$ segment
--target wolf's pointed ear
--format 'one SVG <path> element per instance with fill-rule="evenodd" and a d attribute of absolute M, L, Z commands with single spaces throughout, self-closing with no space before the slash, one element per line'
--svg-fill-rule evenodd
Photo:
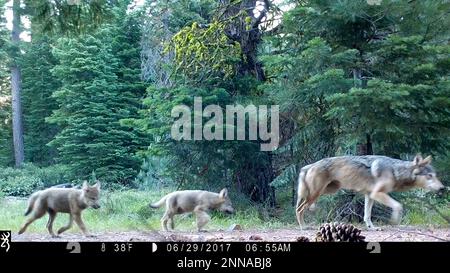
<path fill-rule="evenodd" d="M 419 154 L 417 154 L 413 160 L 413 164 L 416 166 L 419 166 L 420 164 L 423 160 L 422 156 Z"/>
<path fill-rule="evenodd" d="M 88 187 L 88 183 L 85 179 L 83 182 L 82 189 L 87 189 Z"/>
<path fill-rule="evenodd" d="M 97 180 L 95 185 L 93 186 L 97 188 L 97 190 L 100 190 L 101 186 L 101 182 Z"/>
<path fill-rule="evenodd" d="M 427 165 L 431 163 L 432 159 L 431 155 L 429 156 L 428 156 L 424 159 L 421 161 L 420 165 L 424 166 Z"/>
<path fill-rule="evenodd" d="M 226 188 L 224 188 L 220 191 L 219 196 L 220 198 L 224 199 L 228 196 L 228 192 Z"/>

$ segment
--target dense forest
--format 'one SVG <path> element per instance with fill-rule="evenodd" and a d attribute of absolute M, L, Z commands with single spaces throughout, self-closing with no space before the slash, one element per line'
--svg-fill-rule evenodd
<path fill-rule="evenodd" d="M 27 196 L 35 190 L 58 184 L 100 179 L 107 189 L 141 188 L 146 189 L 166 187 L 215 190 L 227 186 L 233 194 L 270 207 L 293 202 L 298 174 L 301 167 L 323 158 L 338 155 L 359 155 L 376 154 L 410 160 L 418 153 L 432 156 L 442 183 L 450 185 L 450 2 L 443 0 L 403 1 L 377 0 L 287 0 L 283 1 L 231 0 L 76 1 L 18 0 L 0 0 L 0 189 L 6 195 Z M 195 97 L 202 97 L 204 105 L 279 105 L 280 141 L 278 150 L 260 151 L 261 140 L 219 141 L 175 141 L 170 134 L 173 118 L 170 111 L 177 105 L 193 106 Z M 347 202 L 357 197 L 344 192 L 339 198 Z M 203 124 L 210 119 L 203 117 Z"/>

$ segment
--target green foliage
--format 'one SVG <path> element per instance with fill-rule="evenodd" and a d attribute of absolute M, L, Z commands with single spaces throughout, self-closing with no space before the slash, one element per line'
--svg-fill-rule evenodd
<path fill-rule="evenodd" d="M 9 31 L 6 26 L 5 7 L 6 0 L 0 0 L 0 60 L 1 60 L 0 64 L 2 69 L 4 69 L 7 64 L 7 53 L 9 45 L 9 38 L 10 34 Z M 5 72 L 4 70 L 0 70 L 1 71 L 0 76 L 3 77 Z"/>
<path fill-rule="evenodd" d="M 148 157 L 142 164 L 139 172 L 134 182 L 139 188 L 144 190 L 147 189 L 153 190 L 157 189 L 158 190 L 164 187 L 167 187 L 174 184 L 173 182 L 168 179 L 168 174 L 171 170 L 170 161 L 164 157 L 155 156 L 153 157 Z"/>
<path fill-rule="evenodd" d="M 343 154 L 356 154 L 356 144 L 365 143 L 367 136 L 372 138 L 374 153 L 389 155 L 397 157 L 417 153 L 445 153 L 448 149 L 449 122 L 450 112 L 448 80 L 449 71 L 448 60 L 449 47 L 446 42 L 450 33 L 439 25 L 440 20 L 449 21 L 444 11 L 449 5 L 443 1 L 424 1 L 420 3 L 403 3 L 383 0 L 380 5 L 370 5 L 365 1 L 345 1 L 319 0 L 300 3 L 293 1 L 293 8 L 284 13 L 279 34 L 266 37 L 261 57 L 269 80 L 262 89 L 280 106 L 281 116 L 282 145 L 276 154 L 281 160 L 279 175 L 272 184 L 277 186 L 288 185 L 294 176 L 292 172 L 298 165 L 302 166 L 328 156 Z M 424 18 L 420 22 L 411 18 Z"/>
<path fill-rule="evenodd" d="M 11 176 L 4 180 L 0 180 L 0 183 L 2 191 L 5 195 L 18 196 L 27 196 L 33 193 L 37 189 L 43 189 L 42 181 L 38 178 L 31 176 L 19 176 L 13 177 Z"/>
<path fill-rule="evenodd" d="M 348 90 L 352 85 L 353 81 L 346 76 L 346 72 L 350 69 L 349 64 L 356 59 L 356 52 L 352 49 L 335 52 L 322 38 L 316 37 L 307 42 L 304 48 L 300 47 L 287 54 L 274 55 L 270 53 L 261 57 L 266 64 L 269 80 L 262 89 L 271 97 L 274 103 L 279 105 L 282 119 L 280 124 L 282 146 L 275 152 L 283 163 L 279 165 L 282 169 L 272 185 L 279 187 L 290 183 L 297 176 L 298 166 L 306 164 L 334 154 L 336 150 L 336 141 L 338 133 L 335 129 L 337 125 L 336 120 L 323 118 L 331 106 L 326 98 L 338 92 Z"/>
<path fill-rule="evenodd" d="M 227 79 L 234 76 L 236 72 L 237 65 L 240 60 L 241 50 L 239 43 L 230 41 L 225 32 L 225 23 L 214 21 L 206 27 L 201 27 L 195 22 L 189 27 L 185 27 L 172 37 L 172 42 L 167 50 L 173 50 L 175 55 L 175 73 L 183 75 L 189 81 L 194 81 L 194 83 L 200 83 L 204 81 L 215 79 Z"/>
<path fill-rule="evenodd" d="M 219 166 L 224 164 L 224 155 L 226 151 L 227 144 L 220 141 L 216 142 L 204 141 L 177 141 L 173 140 L 170 134 L 172 124 L 174 120 L 171 116 L 171 111 L 175 106 L 184 104 L 193 108 L 193 100 L 195 96 L 202 97 L 204 105 L 212 104 L 225 105 L 230 99 L 229 93 L 222 89 L 216 89 L 208 90 L 197 88 L 180 87 L 178 88 L 154 88 L 150 87 L 148 90 L 148 95 L 143 102 L 145 107 L 141 112 L 141 119 L 130 120 L 126 121 L 131 125 L 139 128 L 149 136 L 152 142 L 146 152 L 146 156 L 155 157 L 163 157 L 163 161 L 167 160 L 167 166 L 170 166 L 169 176 L 181 186 L 187 183 L 200 185 L 209 181 L 219 181 L 223 179 L 223 172 L 219 170 Z"/>
<path fill-rule="evenodd" d="M 448 4 L 447 0 L 401 1 L 381 1 L 380 5 L 369 5 L 367 0 L 344 1 L 325 0 L 289 1 L 291 9 L 284 12 L 279 27 L 269 21 L 257 26 L 251 6 L 258 1 L 166 0 L 146 1 L 142 9 L 134 8 L 134 1 L 80 1 L 80 5 L 71 5 L 71 1 L 27 1 L 21 11 L 32 19 L 32 41 L 13 48 L 9 44 L 9 32 L 0 20 L 0 165 L 10 165 L 12 157 L 10 116 L 9 57 L 18 57 L 23 74 L 23 90 L 26 159 L 44 168 L 27 165 L 21 170 L 3 168 L 0 177 L 1 195 L 27 195 L 34 191 L 57 183 L 96 177 L 106 184 L 107 188 L 120 192 L 106 194 L 105 209 L 99 214 L 110 223 L 127 214 L 120 227 L 137 227 L 127 219 L 139 220 L 140 226 L 159 227 L 159 215 L 146 209 L 144 203 L 158 198 L 165 187 L 216 190 L 226 185 L 242 212 L 239 216 L 260 224 L 276 218 L 292 223 L 294 210 L 276 210 L 272 188 L 276 188 L 280 207 L 288 207 L 293 196 L 284 189 L 293 190 L 300 167 L 325 157 L 343 154 L 354 154 L 356 146 L 370 136 L 375 153 L 403 157 L 417 152 L 438 154 L 436 165 L 440 177 L 448 184 L 450 109 Z M 275 152 L 260 152 L 260 141 L 175 141 L 170 137 L 172 107 L 183 104 L 191 108 L 195 96 L 202 97 L 204 105 L 216 104 L 223 108 L 230 104 L 280 105 L 281 114 L 281 147 Z M 362 197 L 341 191 L 338 195 L 322 197 L 315 218 L 320 221 L 340 219 L 361 221 Z M 432 221 L 436 215 L 422 218 L 429 210 L 406 204 L 407 222 L 416 223 Z M 382 222 L 389 216 L 385 207 L 375 206 L 374 217 Z M 125 187 L 134 187 L 159 193 L 121 192 Z M 48 33 L 84 34 L 56 39 Z M 102 219 L 90 213 L 91 220 L 97 223 Z M 270 11 L 276 11 L 275 2 L 270 1 Z M 393 195 L 403 202 L 408 196 Z M 436 204 L 440 208 L 449 205 L 444 202 Z M 258 44 L 263 33 L 265 44 Z M 4 1 L 0 0 L 0 15 Z M 411 199 L 421 196 L 415 192 Z"/>
<path fill-rule="evenodd" d="M 173 33 L 177 32 L 186 26 L 191 25 L 195 22 L 199 24 L 205 24 L 212 20 L 217 3 L 217 1 L 211 0 L 157 0 L 145 3 L 143 9 L 147 13 L 151 15 L 142 18 L 154 32 L 155 36 L 163 35 L 161 32 L 163 28 L 167 28 L 168 32 Z"/>
<path fill-rule="evenodd" d="M 139 42 L 139 27 L 133 18 L 128 18 L 122 14 L 122 20 L 113 25 L 106 26 L 95 33 L 81 36 L 75 39 L 69 38 L 60 38 L 53 52 L 59 63 L 52 70 L 53 75 L 61 80 L 62 86 L 52 94 L 58 105 L 58 109 L 46 120 L 63 128 L 49 144 L 58 149 L 60 162 L 68 165 L 74 178 L 87 178 L 92 172 L 96 172 L 97 178 L 108 183 L 119 183 L 125 185 L 132 182 L 140 163 L 135 153 L 138 149 L 142 147 L 143 137 L 132 129 L 121 125 L 119 120 L 134 117 L 137 113 L 140 99 L 144 91 L 143 85 L 139 79 L 139 53 L 136 49 Z M 122 9 L 117 11 L 124 13 Z"/>
<path fill-rule="evenodd" d="M 27 196 L 38 190 L 40 190 L 55 185 L 69 182 L 70 181 L 67 174 L 67 167 L 62 165 L 54 165 L 50 167 L 38 167 L 32 164 L 27 163 L 20 169 L 15 169 L 11 167 L 1 169 L 0 174 L 0 192 L 2 192 L 6 195 L 19 196 Z"/>
<path fill-rule="evenodd" d="M 259 29 L 244 29 L 249 23 L 244 15 L 252 13 L 247 10 L 252 3 L 242 4 L 235 2 L 228 5 L 212 1 L 191 1 L 179 19 L 165 21 L 161 18 L 171 18 L 187 1 L 179 1 L 179 6 L 172 6 L 176 1 L 164 3 L 156 3 L 155 11 L 170 5 L 172 12 L 161 12 L 159 16 L 152 16 L 150 25 L 156 30 L 158 39 L 167 42 L 161 32 L 167 35 L 173 34 L 166 48 L 167 57 L 173 56 L 173 62 L 167 61 L 166 67 L 173 67 L 174 75 L 169 82 L 161 82 L 156 76 L 155 85 L 149 88 L 140 119 L 123 121 L 129 125 L 138 128 L 149 135 L 151 140 L 146 156 L 154 160 L 158 157 L 167 160 L 169 168 L 163 170 L 161 174 L 181 188 L 194 188 L 211 189 L 220 186 L 227 186 L 248 195 L 255 201 L 273 203 L 273 193 L 269 184 L 273 176 L 270 153 L 260 151 L 259 141 L 198 141 L 190 140 L 174 141 L 169 134 L 174 120 L 170 115 L 173 107 L 182 104 L 193 107 L 193 97 L 202 97 L 204 107 L 213 104 L 218 105 L 224 109 L 226 104 L 266 104 L 267 99 L 258 88 L 261 83 L 255 75 L 247 72 L 255 70 L 259 67 L 253 60 L 249 61 L 246 56 L 256 55 L 259 39 Z M 233 37 L 233 30 L 237 26 L 240 38 Z M 198 6 L 208 6 L 198 10 Z M 242 47 L 245 42 L 245 55 Z M 140 176 L 145 177 L 146 170 Z M 202 123 L 208 122 L 203 118 Z M 178 24 L 182 20 L 184 25 Z M 190 19 L 197 16 L 196 20 Z"/>
<path fill-rule="evenodd" d="M 6 20 L 4 11 L 5 1 L 0 1 L 0 166 L 3 166 L 13 164 L 12 149 L 12 140 L 11 117 L 11 105 L 9 69 L 9 59 L 8 52 L 10 45 L 10 33 L 6 26 Z"/>
<path fill-rule="evenodd" d="M 1 122 L 0 129 L 0 166 L 8 166 L 14 163 L 13 156 L 12 128 L 11 121 L 11 103 L 10 96 L 5 94 L 0 93 L 0 124 Z"/>
<path fill-rule="evenodd" d="M 54 158 L 57 152 L 54 148 L 47 145 L 54 137 L 58 131 L 58 127 L 54 124 L 45 123 L 45 118 L 49 117 L 57 107 L 55 99 L 51 97 L 53 92 L 60 87 L 60 82 L 58 78 L 52 76 L 51 69 L 58 63 L 52 53 L 52 46 L 53 42 L 49 37 L 34 35 L 32 42 L 24 46 L 25 54 L 21 57 L 20 65 L 22 68 L 22 100 L 24 116 L 24 123 L 25 139 L 24 143 L 26 160 L 39 165 L 49 165 L 55 162 Z"/>
<path fill-rule="evenodd" d="M 387 154 L 413 153 L 415 151 L 421 151 L 425 153 L 448 150 L 448 141 L 449 115 L 445 113 L 450 110 L 449 94 L 438 97 L 440 93 L 448 93 L 448 90 L 436 90 L 438 86 L 395 84 L 379 80 L 370 80 L 366 89 L 354 88 L 347 93 L 337 94 L 328 99 L 334 104 L 327 116 L 339 119 L 342 125 L 341 129 L 347 134 L 342 134 L 344 138 L 348 137 L 357 138 L 365 132 L 369 132 L 373 139 L 377 144 L 377 150 Z M 368 105 L 360 108 L 361 104 Z M 433 103 L 439 101 L 438 105 Z"/>
<path fill-rule="evenodd" d="M 268 153 L 260 151 L 259 143 L 255 141 L 204 141 L 186 140 L 176 141 L 171 136 L 171 130 L 174 120 L 171 116 L 172 109 L 176 106 L 185 105 L 193 109 L 194 97 L 202 97 L 203 108 L 209 105 L 218 105 L 224 110 L 226 105 L 232 104 L 233 98 L 227 90 L 220 88 L 198 88 L 180 85 L 180 87 L 170 88 L 161 88 L 149 87 L 147 96 L 144 100 L 144 108 L 141 112 L 141 118 L 123 121 L 128 125 L 139 128 L 150 137 L 151 143 L 145 153 L 145 157 L 163 161 L 164 165 L 152 178 L 157 184 L 160 176 L 168 178 L 181 188 L 194 188 L 209 189 L 226 186 L 231 187 L 235 182 L 240 191 L 253 196 L 256 200 L 265 194 L 263 190 L 265 181 L 262 176 L 268 175 L 270 160 Z M 143 182 L 150 172 L 144 169 L 140 175 L 139 180 Z M 202 123 L 204 124 L 210 119 L 203 116 Z M 196 114 L 192 109 L 191 116 L 192 121 Z"/>
<path fill-rule="evenodd" d="M 25 13 L 31 15 L 31 21 L 34 26 L 38 27 L 41 32 L 56 34 L 64 33 L 63 34 L 79 33 L 91 31 L 106 21 L 110 20 L 113 15 L 112 9 L 117 3 L 115 2 L 131 2 L 128 0 L 124 1 L 90 0 L 75 0 L 59 1 L 37 0 L 25 0 Z"/>
<path fill-rule="evenodd" d="M 290 182 L 292 181 L 296 181 L 297 179 L 298 170 L 296 165 L 291 165 L 287 167 L 271 182 L 271 186 L 275 187 L 276 189 L 284 187 Z"/>

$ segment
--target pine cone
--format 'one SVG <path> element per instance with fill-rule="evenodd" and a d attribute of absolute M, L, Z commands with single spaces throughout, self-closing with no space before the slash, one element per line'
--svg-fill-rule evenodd
<path fill-rule="evenodd" d="M 365 236 L 361 236 L 361 230 L 350 224 L 346 224 L 334 222 L 335 223 L 326 223 L 321 225 L 316 235 L 316 242 L 364 242 Z"/>

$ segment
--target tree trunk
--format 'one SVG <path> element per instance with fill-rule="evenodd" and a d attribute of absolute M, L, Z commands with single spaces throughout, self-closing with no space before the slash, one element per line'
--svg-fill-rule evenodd
<path fill-rule="evenodd" d="M 262 20 L 265 16 L 269 8 L 270 2 L 266 0 L 264 3 L 264 9 L 257 18 L 253 13 L 259 0 L 243 0 L 241 1 L 219 0 L 222 9 L 220 19 L 225 20 L 231 19 L 233 21 L 226 27 L 226 34 L 230 39 L 239 43 L 242 50 L 242 60 L 238 69 L 239 74 L 244 75 L 251 75 L 261 81 L 265 81 L 265 74 L 261 64 L 257 59 L 257 54 L 258 46 L 261 41 L 261 33 L 259 26 Z M 250 18 L 252 19 L 246 23 L 246 18 Z"/>
<path fill-rule="evenodd" d="M 370 134 L 366 133 L 366 139 L 365 143 L 358 143 L 356 149 L 357 147 L 357 155 L 372 155 L 373 153 L 373 149 Z M 359 88 L 365 88 L 367 84 L 367 80 L 364 79 L 362 74 L 362 70 L 359 68 L 355 68 L 354 70 L 353 68 L 353 73 L 354 87 Z"/>
<path fill-rule="evenodd" d="M 13 135 L 13 139 L 15 163 L 15 167 L 21 167 L 24 160 L 24 150 L 23 123 L 21 99 L 21 73 L 19 65 L 17 63 L 17 58 L 20 53 L 19 45 L 20 39 L 21 28 L 20 17 L 20 0 L 13 0 L 13 25 L 11 38 L 13 45 L 13 56 L 11 68 L 11 81 L 12 103 L 12 115 Z"/>
<path fill-rule="evenodd" d="M 270 6 L 270 1 L 266 0 L 243 0 L 239 1 L 225 0 L 219 0 L 220 7 L 218 16 L 221 21 L 228 22 L 225 30 L 228 38 L 239 43 L 242 50 L 242 58 L 238 68 L 239 75 L 244 76 L 252 76 L 261 81 L 266 80 L 262 64 L 257 60 L 258 46 L 262 40 L 261 36 L 262 34 L 259 26 L 266 15 Z M 237 175 L 236 182 L 239 186 L 238 188 L 249 196 L 251 200 L 258 202 L 266 202 L 271 206 L 276 206 L 275 189 L 270 184 L 274 178 L 274 173 L 272 163 L 272 155 L 270 152 L 265 154 L 267 158 L 251 164 L 246 168 L 246 175 L 250 174 L 252 178 L 247 178 Z M 263 8 L 258 16 L 253 13 L 258 3 L 263 4 Z"/>
<path fill-rule="evenodd" d="M 360 155 L 373 155 L 373 149 L 372 145 L 371 138 L 370 134 L 366 134 L 366 141 L 367 142 L 358 144 L 357 149 L 357 154 Z"/>

